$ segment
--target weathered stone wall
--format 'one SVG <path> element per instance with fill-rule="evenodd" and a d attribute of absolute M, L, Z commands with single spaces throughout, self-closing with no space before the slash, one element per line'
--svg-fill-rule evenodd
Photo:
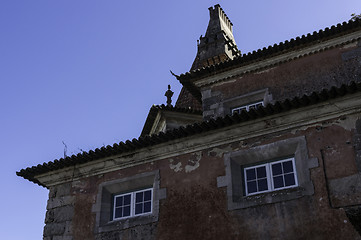
<path fill-rule="evenodd" d="M 277 135 L 269 134 L 189 153 L 96 176 L 84 178 L 78 181 L 53 187 L 50 191 L 44 236 L 45 240 L 63 239 L 86 240 L 97 239 L 107 240 L 134 239 L 296 239 L 361 239 L 347 215 L 345 211 L 355 210 L 354 205 L 361 205 L 359 184 L 352 187 L 346 179 L 355 178 L 360 175 L 355 160 L 356 155 L 359 117 L 349 116 L 320 123 L 310 127 L 290 132 L 286 131 Z M 225 175 L 224 154 L 244 149 L 248 149 L 304 135 L 306 140 L 309 158 L 318 159 L 318 166 L 309 170 L 314 187 L 314 194 L 287 201 L 265 204 L 229 211 L 227 207 L 227 193 L 225 187 L 217 187 L 217 178 Z M 159 170 L 161 188 L 167 189 L 166 199 L 160 200 L 158 221 L 126 228 L 121 228 L 106 232 L 95 233 L 95 214 L 92 208 L 96 202 L 100 183 L 133 176 L 138 174 Z"/>
<path fill-rule="evenodd" d="M 293 239 L 361 239 L 351 224 L 343 208 L 339 206 L 334 206 L 331 202 L 332 195 L 327 191 L 327 187 L 325 171 L 330 174 L 330 178 L 339 178 L 345 176 L 352 176 L 358 172 L 354 160 L 354 152 L 352 151 L 351 132 L 348 128 L 346 120 L 335 120 L 335 123 L 324 123 L 314 127 L 294 133 L 288 133 L 277 137 L 270 135 L 231 144 L 212 149 L 208 149 L 198 154 L 202 156 L 196 165 L 200 166 L 193 171 L 186 174 L 185 164 L 192 163 L 192 155 L 175 158 L 171 162 L 174 173 L 171 178 L 165 178 L 162 183 L 167 184 L 168 195 L 163 207 L 158 230 L 158 239 Z M 306 136 L 310 157 L 320 159 L 320 166 L 311 170 L 311 176 L 315 189 L 314 195 L 306 196 L 293 200 L 271 204 L 263 204 L 258 206 L 231 211 L 227 211 L 226 193 L 224 188 L 216 190 L 215 176 L 225 175 L 220 166 L 223 162 L 223 154 L 230 151 L 251 148 L 257 146 L 302 135 Z M 335 152 L 348 150 L 341 161 L 337 154 L 328 157 L 328 166 L 323 166 L 321 150 L 332 147 Z M 343 202 L 344 206 L 349 203 Z"/>
<path fill-rule="evenodd" d="M 49 196 L 45 221 L 44 234 L 44 240 L 73 240 L 73 233 L 72 222 L 74 215 L 74 204 L 75 196 L 72 195 L 71 190 L 71 183 L 67 183 L 52 187 L 49 192 Z"/>

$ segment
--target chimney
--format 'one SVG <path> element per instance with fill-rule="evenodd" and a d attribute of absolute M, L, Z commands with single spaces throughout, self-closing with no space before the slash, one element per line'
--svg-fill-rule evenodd
<path fill-rule="evenodd" d="M 197 42 L 198 48 L 197 56 L 193 63 L 191 70 L 195 70 L 207 66 L 217 64 L 224 61 L 235 58 L 235 57 L 240 55 L 240 52 L 237 47 L 233 34 L 233 25 L 228 17 L 219 4 L 209 8 L 210 18 L 206 32 L 205 36 L 200 38 Z"/>

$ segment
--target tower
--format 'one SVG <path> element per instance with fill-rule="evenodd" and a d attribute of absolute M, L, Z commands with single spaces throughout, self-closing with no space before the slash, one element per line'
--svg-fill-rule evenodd
<path fill-rule="evenodd" d="M 209 8 L 210 17 L 205 36 L 201 36 L 199 40 L 197 40 L 197 48 L 198 46 L 197 54 L 190 70 L 195 70 L 229 60 L 233 59 L 241 54 L 237 47 L 233 34 L 233 24 L 218 3 L 217 5 Z M 200 97 L 195 95 L 185 88 L 183 87 L 175 105 L 182 108 L 202 109 Z"/>
<path fill-rule="evenodd" d="M 193 63 L 191 70 L 195 70 L 203 67 L 216 64 L 233 58 L 240 55 L 240 52 L 237 47 L 233 34 L 233 24 L 222 9 L 219 4 L 218 4 L 213 7 L 209 7 L 210 18 L 208 26 L 206 32 L 205 37 L 201 36 L 198 41 L 198 50 L 197 55 Z"/>

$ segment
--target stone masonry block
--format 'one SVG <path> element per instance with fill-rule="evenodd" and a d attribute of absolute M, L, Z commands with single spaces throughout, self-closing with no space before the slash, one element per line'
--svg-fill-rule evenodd
<path fill-rule="evenodd" d="M 52 210 L 47 210 L 46 214 L 45 221 L 46 224 L 54 222 L 54 211 Z"/>
<path fill-rule="evenodd" d="M 355 134 L 354 137 L 353 142 L 354 140 L 354 146 L 356 150 L 361 150 L 361 134 Z"/>
<path fill-rule="evenodd" d="M 56 196 L 57 188 L 55 187 L 51 187 L 49 190 L 49 199 L 55 198 Z"/>
<path fill-rule="evenodd" d="M 357 150 L 356 153 L 356 163 L 358 171 L 361 172 L 361 150 Z"/>
<path fill-rule="evenodd" d="M 56 208 L 54 210 L 54 222 L 58 223 L 60 222 L 64 222 L 72 220 L 74 213 L 74 207 L 69 205 L 67 206 Z"/>
<path fill-rule="evenodd" d="M 71 221 L 67 221 L 66 224 L 64 235 L 65 236 L 71 236 L 73 232 L 72 229 L 72 223 Z"/>
<path fill-rule="evenodd" d="M 159 189 L 159 191 L 157 193 L 157 199 L 159 200 L 167 198 L 166 197 L 166 188 L 161 188 L 163 189 Z"/>
<path fill-rule="evenodd" d="M 210 105 L 210 109 L 218 109 L 220 104 L 219 103 L 215 103 L 215 104 Z"/>
<path fill-rule="evenodd" d="M 308 168 L 315 168 L 319 166 L 318 159 L 319 158 L 310 158 L 308 162 Z"/>
<path fill-rule="evenodd" d="M 56 186 L 56 197 L 62 197 L 60 196 L 70 195 L 71 193 L 71 183 L 66 183 L 64 184 L 63 184 Z"/>
<path fill-rule="evenodd" d="M 75 198 L 74 196 L 61 196 L 63 197 L 53 198 L 48 200 L 47 209 L 51 209 L 68 205 L 73 205 Z"/>
<path fill-rule="evenodd" d="M 357 133 L 361 134 L 361 119 L 358 119 L 356 122 L 356 129 Z"/>
<path fill-rule="evenodd" d="M 218 177 L 217 178 L 217 185 L 218 189 L 220 187 L 226 187 L 227 185 L 227 181 L 226 176 L 220 176 Z"/>
<path fill-rule="evenodd" d="M 219 98 L 221 97 L 216 96 L 218 97 L 214 97 L 208 98 L 203 100 L 203 105 L 206 106 L 210 106 L 214 104 L 219 103 L 221 99 Z"/>
<path fill-rule="evenodd" d="M 50 223 L 45 225 L 44 230 L 44 237 L 47 237 L 57 235 L 62 235 L 64 233 L 66 225 L 65 221 L 64 223 Z"/>
<path fill-rule="evenodd" d="M 202 98 L 205 99 L 206 99 L 211 97 L 211 89 L 207 89 L 207 90 L 202 91 Z"/>
<path fill-rule="evenodd" d="M 73 240 L 73 237 L 71 236 L 55 236 L 51 239 L 54 240 Z"/>
<path fill-rule="evenodd" d="M 214 110 L 211 110 L 207 111 L 203 111 L 203 115 L 204 117 L 209 116 L 213 116 L 214 112 Z"/>

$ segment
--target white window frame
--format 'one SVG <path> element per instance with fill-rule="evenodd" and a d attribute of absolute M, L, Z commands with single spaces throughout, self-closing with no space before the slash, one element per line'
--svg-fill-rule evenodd
<path fill-rule="evenodd" d="M 137 216 L 146 215 L 152 214 L 153 210 L 153 188 L 146 188 L 148 189 L 143 189 L 136 191 L 130 192 L 114 195 L 113 200 L 113 207 L 112 205 L 113 211 L 113 220 L 117 220 L 135 217 Z M 150 212 L 135 214 L 136 196 L 137 193 L 142 192 L 147 192 L 145 191 L 149 191 L 151 192 L 151 196 L 150 203 L 151 203 Z M 115 216 L 116 206 L 116 198 L 124 196 L 127 196 L 125 195 L 130 195 L 131 199 L 130 200 L 130 215 L 128 216 L 120 217 L 116 218 Z"/>
<path fill-rule="evenodd" d="M 283 160 L 274 161 L 267 163 L 255 165 L 249 167 L 245 167 L 243 170 L 244 177 L 245 195 L 248 196 L 264 193 L 274 191 L 297 187 L 298 185 L 297 171 L 294 157 L 290 157 L 292 158 L 281 159 Z M 279 163 L 288 162 L 288 161 L 292 161 L 294 180 L 295 180 L 295 184 L 293 185 L 276 188 L 274 186 L 272 167 L 272 165 Z M 266 171 L 267 181 L 268 190 L 262 191 L 258 191 L 250 193 L 248 193 L 247 179 L 246 170 L 252 169 L 256 169 L 264 166 L 266 167 Z M 256 179 L 257 181 L 257 177 L 256 175 Z M 281 174 L 284 175 L 284 173 Z"/>
<path fill-rule="evenodd" d="M 244 105 L 239 107 L 232 108 L 232 114 L 236 113 L 235 112 L 239 114 L 243 110 L 249 111 L 249 110 L 253 108 L 257 109 L 260 105 L 264 106 L 264 102 L 262 101 L 258 101 L 260 102 L 256 102 L 251 104 Z"/>

